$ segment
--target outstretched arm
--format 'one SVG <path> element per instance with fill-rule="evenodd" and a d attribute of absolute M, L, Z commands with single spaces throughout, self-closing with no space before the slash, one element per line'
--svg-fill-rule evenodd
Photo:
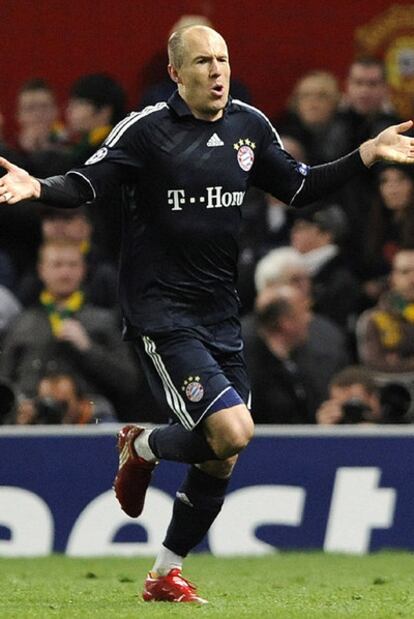
<path fill-rule="evenodd" d="M 39 199 L 46 204 L 64 208 L 75 208 L 81 205 L 94 200 L 96 196 L 92 187 L 88 180 L 80 174 L 74 173 L 41 179 L 34 178 L 21 168 L 0 157 L 0 165 L 7 170 L 7 174 L 0 179 L 0 203 L 14 204 L 23 200 L 35 200 Z"/>
<path fill-rule="evenodd" d="M 305 206 L 317 200 L 325 198 L 330 192 L 335 191 L 367 167 L 372 166 L 375 162 L 383 160 L 404 164 L 414 164 L 414 138 L 402 135 L 414 125 L 411 120 L 406 122 L 388 127 L 372 139 L 365 142 L 355 151 L 335 161 L 311 167 L 300 189 L 291 201 L 291 205 L 298 207 Z"/>
<path fill-rule="evenodd" d="M 0 167 L 6 168 L 7 174 L 0 179 L 0 203 L 14 204 L 23 200 L 40 200 L 44 203 L 63 208 L 75 208 L 87 203 L 93 202 L 96 198 L 113 190 L 127 180 L 131 169 L 113 162 L 101 162 L 95 166 L 88 166 L 75 170 L 71 170 L 65 175 L 55 176 L 44 179 L 36 179 L 21 168 L 0 157 Z M 95 168 L 95 174 L 91 171 Z"/>

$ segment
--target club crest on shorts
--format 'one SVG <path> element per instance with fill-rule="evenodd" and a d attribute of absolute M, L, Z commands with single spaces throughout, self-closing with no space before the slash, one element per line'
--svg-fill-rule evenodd
<path fill-rule="evenodd" d="M 189 376 L 186 380 L 185 379 L 181 388 L 185 393 L 188 400 L 192 402 L 200 402 L 204 395 L 204 389 L 200 381 L 200 376 Z"/>
<path fill-rule="evenodd" d="M 237 158 L 239 165 L 243 170 L 247 172 L 252 168 L 254 161 L 254 149 L 256 148 L 256 144 L 248 138 L 241 139 L 232 146 L 237 152 Z"/>

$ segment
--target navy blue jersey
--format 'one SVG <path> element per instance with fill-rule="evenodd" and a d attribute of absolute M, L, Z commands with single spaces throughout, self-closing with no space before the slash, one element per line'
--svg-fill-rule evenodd
<path fill-rule="evenodd" d="M 131 334 L 160 332 L 182 327 L 213 324 L 236 314 L 238 310 L 238 299 L 235 287 L 238 252 L 238 235 L 245 193 L 251 184 L 265 190 L 290 204 L 303 186 L 308 168 L 290 157 L 283 149 L 278 135 L 264 115 L 253 107 L 236 100 L 229 101 L 221 119 L 211 122 L 196 119 L 176 92 L 170 100 L 131 114 L 115 127 L 100 150 L 89 159 L 83 168 L 69 172 L 84 178 L 94 195 L 101 196 L 114 184 L 123 184 L 128 198 L 125 210 L 120 276 L 120 299 L 127 325 Z"/>

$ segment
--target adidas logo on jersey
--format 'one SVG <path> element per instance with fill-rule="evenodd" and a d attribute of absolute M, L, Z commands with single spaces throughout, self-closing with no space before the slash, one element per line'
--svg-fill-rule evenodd
<path fill-rule="evenodd" d="M 209 147 L 213 147 L 222 146 L 224 145 L 224 143 L 215 132 L 210 138 L 207 143 L 208 148 Z"/>

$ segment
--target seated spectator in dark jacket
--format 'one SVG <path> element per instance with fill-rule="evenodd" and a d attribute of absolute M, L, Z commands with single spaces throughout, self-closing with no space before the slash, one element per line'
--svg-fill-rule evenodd
<path fill-rule="evenodd" d="M 312 421 L 305 384 L 298 366 L 293 359 L 292 352 L 306 341 L 311 317 L 308 301 L 300 291 L 290 286 L 283 286 L 268 293 L 268 291 L 258 298 L 255 311 L 258 337 L 246 343 L 245 355 L 252 386 L 252 414 L 256 423 L 292 424 L 297 423 L 308 423 Z"/>
<path fill-rule="evenodd" d="M 94 306 L 86 302 L 81 286 L 85 271 L 84 257 L 78 245 L 67 241 L 49 241 L 40 248 L 38 266 L 40 278 L 44 286 L 37 304 L 23 311 L 6 334 L 0 359 L 0 374 L 11 382 L 18 393 L 29 398 L 35 396 L 40 378 L 50 371 L 78 374 L 83 381 L 88 393 L 105 396 L 113 405 L 120 418 L 133 407 L 138 377 L 136 368 L 126 343 L 122 342 L 116 316 L 112 311 Z"/>
<path fill-rule="evenodd" d="M 102 256 L 100 250 L 92 241 L 92 224 L 84 209 L 62 209 L 46 208 L 42 213 L 41 222 L 43 243 L 60 239 L 78 244 L 85 258 L 86 272 L 82 287 L 87 302 L 100 307 L 114 308 L 117 298 L 117 271 L 114 265 L 109 260 Z M 24 306 L 32 305 L 38 298 L 43 286 L 36 269 L 31 269 L 22 275 L 16 294 Z"/>
<path fill-rule="evenodd" d="M 346 127 L 348 139 L 347 151 L 357 148 L 360 144 L 376 135 L 388 126 L 401 122 L 390 104 L 389 92 L 384 64 L 380 59 L 371 57 L 361 57 L 351 63 L 348 72 L 345 91 L 339 114 Z"/>
<path fill-rule="evenodd" d="M 291 245 L 303 255 L 306 264 L 312 281 L 312 297 L 315 311 L 331 319 L 346 331 L 357 312 L 360 296 L 358 281 L 349 268 L 342 253 L 340 244 L 347 231 L 347 225 L 346 218 L 342 210 L 336 204 L 326 208 L 306 215 L 299 213 L 291 231 Z"/>
<path fill-rule="evenodd" d="M 82 425 L 117 421 L 114 410 L 109 401 L 101 396 L 91 395 L 85 391 L 81 381 L 77 376 L 70 374 L 50 373 L 41 378 L 37 387 L 36 397 L 29 400 L 19 400 L 15 416 L 15 423 L 19 425 L 36 424 L 71 424 Z"/>
<path fill-rule="evenodd" d="M 308 337 L 305 342 L 293 352 L 293 357 L 304 377 L 309 383 L 309 401 L 313 411 L 326 399 L 329 382 L 335 373 L 349 363 L 349 356 L 344 335 L 339 327 L 329 319 L 312 311 Z M 258 295 L 262 295 L 265 291 L 285 285 L 293 286 L 302 292 L 308 300 L 310 308 L 312 306 L 311 289 L 311 282 L 303 256 L 291 247 L 283 247 L 270 252 L 260 260 L 256 268 L 255 281 Z M 252 315 L 242 318 L 243 335 L 246 342 L 257 338 L 254 319 Z"/>

